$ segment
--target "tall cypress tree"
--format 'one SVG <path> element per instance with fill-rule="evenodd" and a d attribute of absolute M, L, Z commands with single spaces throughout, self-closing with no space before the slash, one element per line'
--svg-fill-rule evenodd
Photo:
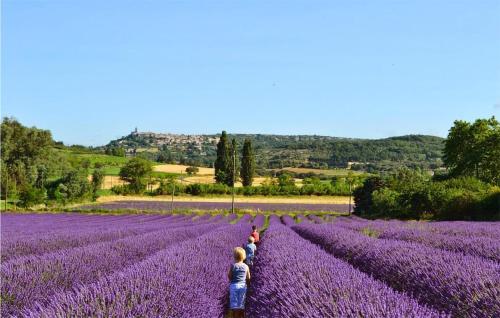
<path fill-rule="evenodd" d="M 235 139 L 233 137 L 231 144 L 229 156 L 230 159 L 227 172 L 227 176 L 225 184 L 229 186 L 233 186 L 233 166 L 235 167 L 234 178 L 234 182 L 237 182 L 239 179 L 239 162 L 237 154 L 236 156 L 237 150 L 237 144 Z M 235 162 L 232 161 L 235 160 Z"/>
<path fill-rule="evenodd" d="M 243 186 L 250 186 L 252 185 L 255 169 L 255 162 L 252 147 L 251 140 L 245 139 L 243 147 L 242 154 L 241 171 L 240 173 Z"/>
<path fill-rule="evenodd" d="M 227 135 L 226 131 L 222 131 L 219 141 L 217 145 L 217 156 L 214 167 L 215 169 L 215 178 L 217 183 L 226 183 L 227 179 L 228 172 L 228 168 L 230 163 L 230 157 L 228 144 Z"/>

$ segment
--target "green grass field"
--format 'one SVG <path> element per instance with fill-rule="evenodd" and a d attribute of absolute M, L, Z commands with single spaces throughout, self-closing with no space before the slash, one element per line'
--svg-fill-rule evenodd
<path fill-rule="evenodd" d="M 79 165 L 81 166 L 85 163 L 89 168 L 91 174 L 96 166 L 101 166 L 104 171 L 105 175 L 118 175 L 120 168 L 127 162 L 129 158 L 124 157 L 120 157 L 103 154 L 85 153 L 80 153 L 68 150 L 57 149 L 56 151 L 60 154 L 64 155 L 73 165 Z"/>
<path fill-rule="evenodd" d="M 114 176 L 118 176 L 120 170 L 127 162 L 131 158 L 125 157 L 120 157 L 103 154 L 81 153 L 74 152 L 66 150 L 57 150 L 58 152 L 63 154 L 67 157 L 70 162 L 82 164 L 86 161 L 89 168 L 89 173 L 92 173 L 96 167 L 100 165 L 103 170 L 105 175 Z M 177 173 L 170 173 L 166 172 L 154 171 L 152 175 L 154 177 L 164 177 L 177 176 L 181 174 Z M 152 162 L 153 165 L 157 165 L 159 163 Z"/>
<path fill-rule="evenodd" d="M 128 158 L 124 157 L 113 156 L 104 154 L 84 154 L 74 153 L 72 154 L 82 159 L 88 159 L 92 165 L 99 162 L 100 163 L 112 165 L 122 165 L 128 161 Z"/>

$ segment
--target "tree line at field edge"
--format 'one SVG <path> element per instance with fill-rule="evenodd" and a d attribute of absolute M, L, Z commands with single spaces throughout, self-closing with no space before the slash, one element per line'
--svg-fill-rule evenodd
<path fill-rule="evenodd" d="M 346 195 L 350 193 L 349 185 L 353 186 L 356 206 L 355 213 L 367 217 L 462 219 L 498 219 L 500 212 L 500 130 L 498 121 L 493 117 L 489 119 L 479 119 L 472 123 L 455 121 L 444 143 L 443 159 L 446 169 L 431 176 L 422 170 L 403 167 L 391 172 L 368 176 L 350 174 L 345 177 L 307 176 L 300 188 L 296 185 L 292 173 L 278 169 L 276 176 L 257 186 L 253 185 L 256 169 L 256 156 L 250 139 L 244 140 L 240 155 L 236 155 L 239 149 L 235 137 L 231 141 L 224 130 L 219 139 L 215 164 L 215 184 L 184 184 L 177 182 L 175 176 L 155 178 L 153 182 L 160 184 L 155 190 L 147 188 L 152 182 L 152 162 L 139 156 L 129 159 L 123 158 L 126 163 L 120 167 L 119 175 L 128 185 L 113 187 L 114 192 L 124 194 L 131 193 L 138 194 L 146 192 L 151 195 L 171 194 L 174 186 L 176 194 L 186 193 L 193 195 L 217 195 L 230 193 L 234 182 L 241 180 L 244 187 L 235 188 L 236 194 L 251 195 Z M 25 127 L 13 118 L 4 118 L 1 125 L 1 197 L 26 208 L 41 204 L 63 204 L 96 199 L 104 179 L 104 172 L 97 161 L 92 169 L 90 162 L 69 160 L 61 150 L 85 152 L 84 146 L 68 146 L 52 141 L 51 131 Z M 109 148 L 108 152 L 117 158 L 124 155 L 124 150 L 119 148 Z M 195 167 L 190 168 L 189 174 L 197 174 Z"/>
<path fill-rule="evenodd" d="M 429 218 L 447 220 L 500 220 L 500 126 L 498 121 L 493 117 L 489 119 L 479 119 L 472 123 L 464 121 L 455 121 L 445 141 L 443 161 L 448 169 L 444 172 L 431 176 L 418 170 L 402 169 L 394 173 L 386 175 L 368 177 L 363 184 L 354 191 L 355 205 L 355 213 L 363 217 L 380 218 L 422 219 Z"/>

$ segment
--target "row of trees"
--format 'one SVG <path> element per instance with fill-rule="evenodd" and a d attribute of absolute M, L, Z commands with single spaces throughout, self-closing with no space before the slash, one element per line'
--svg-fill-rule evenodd
<path fill-rule="evenodd" d="M 215 179 L 217 183 L 232 186 L 241 178 L 243 186 L 250 186 L 252 185 L 255 172 L 255 161 L 251 141 L 248 139 L 245 140 L 243 145 L 241 161 L 241 167 L 239 163 L 240 161 L 237 155 L 237 144 L 235 139 L 232 139 L 231 144 L 229 144 L 228 137 L 226 131 L 222 131 L 217 147 L 217 157 L 214 165 L 215 169 Z"/>
<path fill-rule="evenodd" d="M 268 179 L 259 186 L 252 186 L 238 187 L 234 188 L 235 193 L 247 196 L 261 195 L 264 196 L 297 195 L 315 195 L 319 196 L 328 195 L 350 195 L 350 188 L 362 183 L 364 176 L 351 176 L 334 178 L 330 182 L 326 182 L 314 177 L 303 179 L 303 186 L 297 186 L 293 177 L 288 174 L 284 173 L 273 179 Z M 175 194 L 188 194 L 197 196 L 212 195 L 222 195 L 232 193 L 233 189 L 232 187 L 222 183 L 208 184 L 195 183 L 191 184 L 182 184 L 171 178 L 161 180 L 158 188 L 151 193 L 154 195 L 167 195 L 172 193 L 175 186 Z"/>
<path fill-rule="evenodd" d="M 495 184 L 500 186 L 500 123 L 493 117 L 489 119 L 479 119 L 472 123 L 464 121 L 455 121 L 453 126 L 450 130 L 445 145 L 443 160 L 446 166 L 449 170 L 449 175 L 453 177 L 466 176 L 472 176 L 487 183 Z"/>
<path fill-rule="evenodd" d="M 382 177 L 374 176 L 367 179 L 362 186 L 354 191 L 355 204 L 355 212 L 362 216 L 372 218 L 432 219 L 453 220 L 488 220 L 500 218 L 500 188 L 484 182 L 474 177 L 459 177 L 442 180 L 433 179 L 429 175 L 416 171 L 411 171 L 403 169 L 391 176 Z"/>
<path fill-rule="evenodd" d="M 23 207 L 27 207 L 38 204 L 54 202 L 66 203 L 96 198 L 104 177 L 103 171 L 95 168 L 91 182 L 88 178 L 89 166 L 72 162 L 54 148 L 55 143 L 49 130 L 26 127 L 13 118 L 3 118 L 1 125 L 1 175 L 0 190 L 2 199 Z"/>
<path fill-rule="evenodd" d="M 105 148 L 105 154 L 115 156 L 121 157 L 125 157 L 126 156 L 126 152 L 124 148 L 123 147 L 115 146 L 109 146 Z"/>
<path fill-rule="evenodd" d="M 21 207 L 28 207 L 41 204 L 64 204 L 98 199 L 97 198 L 105 177 L 103 168 L 98 161 L 93 166 L 88 158 L 76 160 L 71 156 L 67 156 L 67 150 L 81 152 L 85 147 L 67 147 L 60 143 L 53 140 L 50 131 L 24 126 L 13 118 L 3 118 L 1 125 L 1 174 L 0 191 L 2 199 Z M 120 192 L 139 194 L 145 191 L 153 170 L 151 161 L 137 157 L 128 161 L 120 170 L 119 174 L 121 179 L 127 182 L 126 186 L 121 187 Z M 122 147 L 107 147 L 106 154 L 122 157 L 126 154 Z M 196 173 L 197 168 L 191 166 L 186 173 Z"/>
<path fill-rule="evenodd" d="M 355 190 L 355 212 L 363 216 L 372 217 L 406 218 L 469 219 L 481 220 L 486 219 L 500 219 L 500 126 L 498 121 L 493 117 L 489 119 L 479 119 L 472 123 L 461 121 L 455 121 L 454 125 L 450 130 L 446 140 L 443 161 L 447 167 L 446 171 L 431 176 L 418 170 L 401 169 L 395 173 L 383 176 L 374 176 L 365 180 L 362 187 Z"/>

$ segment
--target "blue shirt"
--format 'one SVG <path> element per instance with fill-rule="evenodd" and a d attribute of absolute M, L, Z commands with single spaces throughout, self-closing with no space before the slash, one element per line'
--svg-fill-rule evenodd
<path fill-rule="evenodd" d="M 246 283 L 246 279 L 248 267 L 246 264 L 242 263 L 236 263 L 232 265 L 231 272 L 232 270 L 231 284 L 233 284 Z"/>
<path fill-rule="evenodd" d="M 245 246 L 244 250 L 245 249 L 247 259 L 252 259 L 254 256 L 256 248 L 256 245 L 253 243 L 249 243 Z"/>

